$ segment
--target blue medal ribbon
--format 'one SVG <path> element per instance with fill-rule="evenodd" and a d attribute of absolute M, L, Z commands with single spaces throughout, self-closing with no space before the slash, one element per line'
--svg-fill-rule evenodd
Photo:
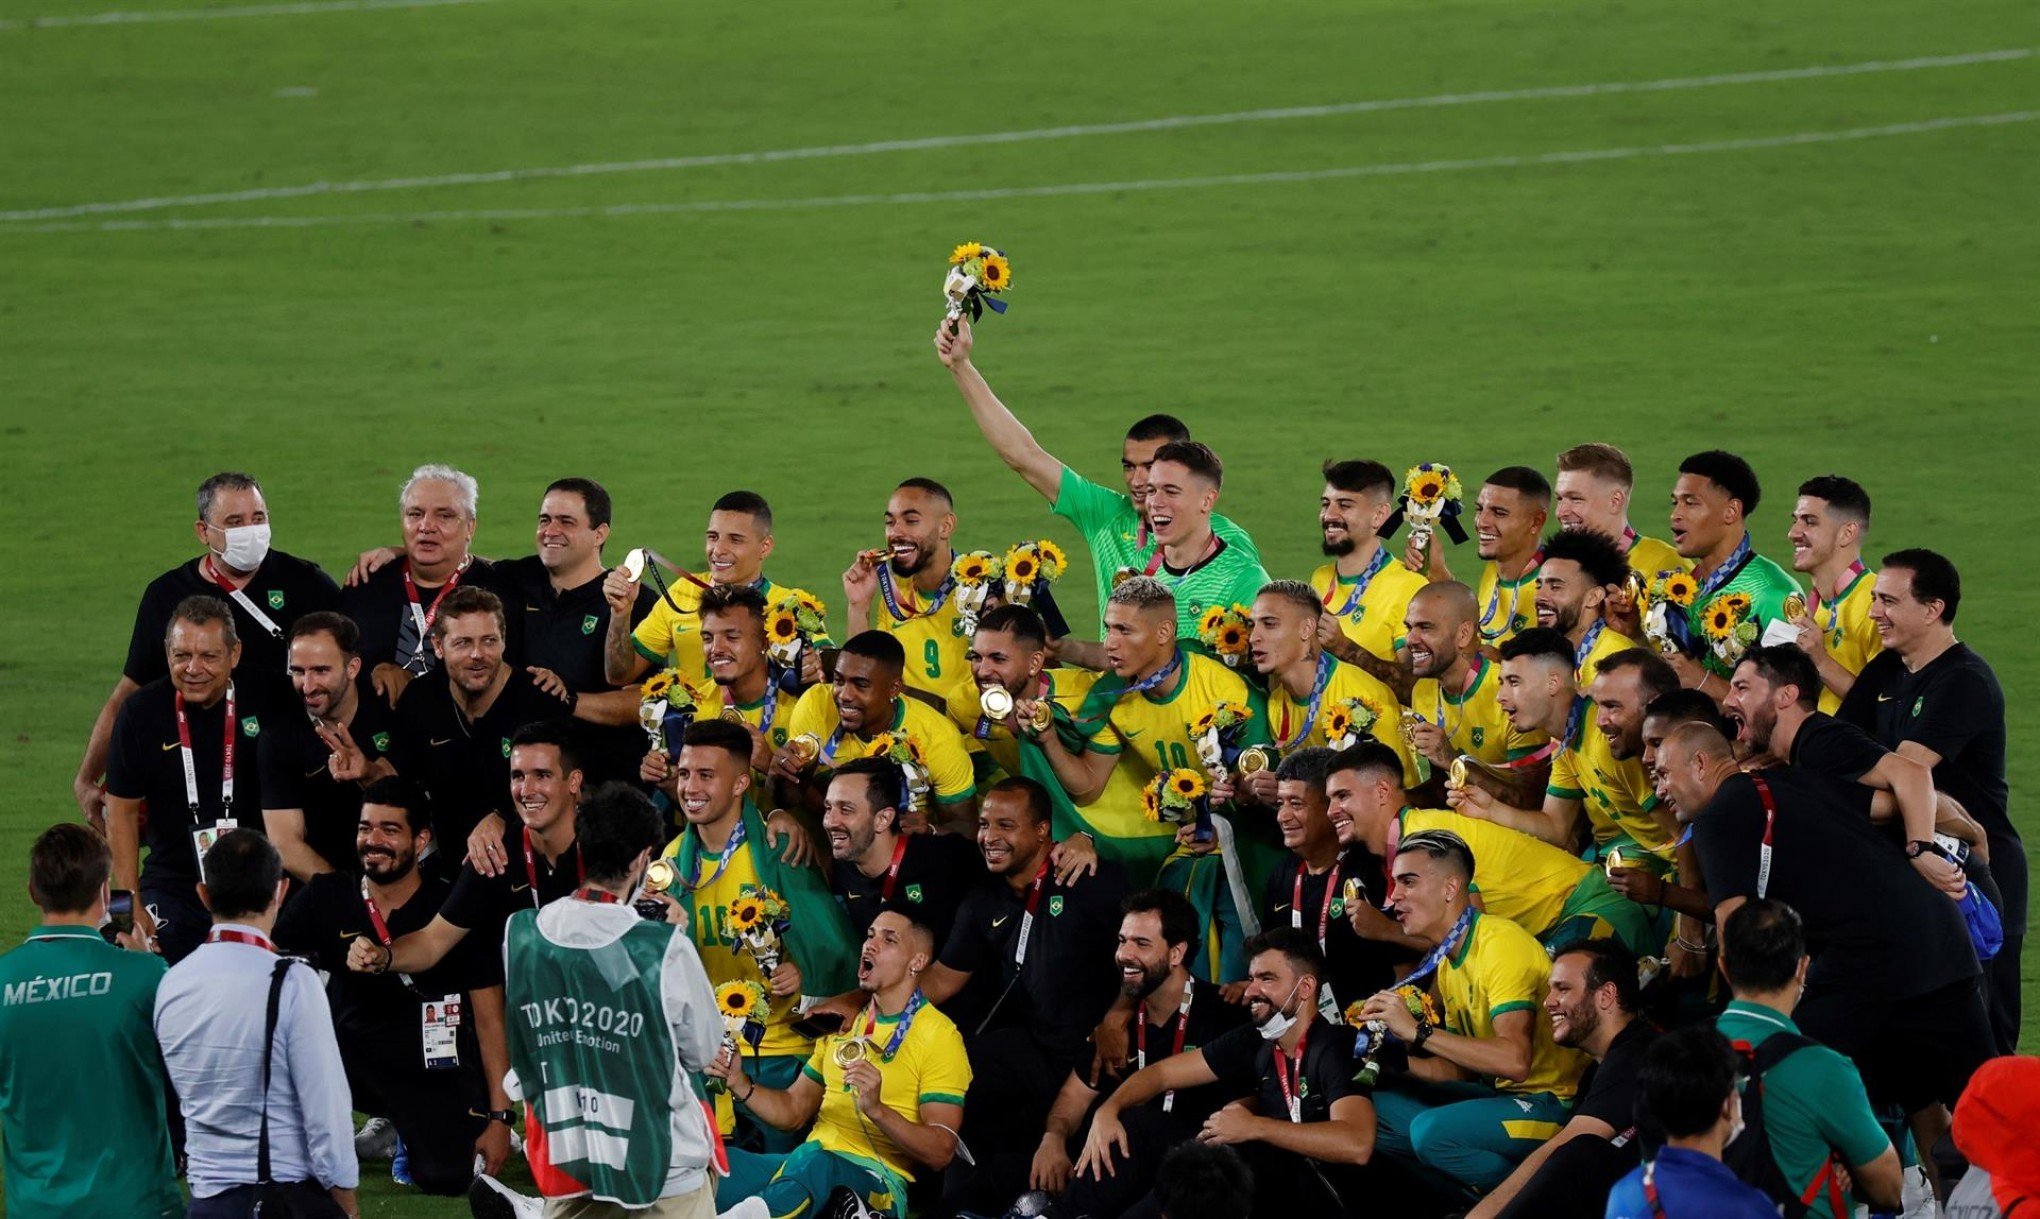
<path fill-rule="evenodd" d="M 1749 534 L 1745 532 L 1734 550 L 1726 561 L 1702 582 L 1693 602 L 1694 607 L 1703 608 L 1715 593 L 1736 577 L 1755 555 Z"/>
<path fill-rule="evenodd" d="M 875 570 L 880 593 L 888 611 L 897 622 L 904 622 L 918 616 L 933 615 L 939 611 L 956 585 L 956 581 L 953 575 L 947 577 L 931 595 L 926 608 L 919 611 L 903 608 L 889 560 L 875 565 Z"/>
<path fill-rule="evenodd" d="M 704 853 L 697 850 L 693 874 L 683 879 L 683 886 L 690 891 L 696 891 L 706 884 L 713 883 L 726 869 L 738 849 L 744 845 L 747 835 L 743 821 L 740 816 L 717 859 L 715 872 L 704 880 L 700 877 L 702 857 Z"/>
<path fill-rule="evenodd" d="M 1308 736 L 1317 721 L 1324 693 L 1328 687 L 1330 676 L 1336 664 L 1335 658 L 1329 652 L 1320 652 L 1313 687 L 1302 723 L 1292 737 L 1279 743 L 1280 748 L 1285 754 Z"/>
<path fill-rule="evenodd" d="M 1520 600 L 1521 585 L 1525 580 L 1533 577 L 1543 560 L 1543 552 L 1541 544 L 1533 553 L 1522 575 L 1513 583 L 1514 593 L 1511 600 L 1510 612 L 1497 630 L 1489 631 L 1489 625 L 1498 611 L 1504 582 L 1497 563 L 1494 585 L 1487 603 L 1478 621 L 1478 630 L 1483 639 L 1492 642 L 1506 632 Z"/>
<path fill-rule="evenodd" d="M 1467 934 L 1477 911 L 1469 904 L 1456 920 L 1444 938 L 1427 953 L 1407 976 L 1395 983 L 1392 989 L 1423 984 L 1436 971 L 1462 936 Z M 1363 1026 L 1354 1044 L 1354 1056 L 1357 1060 L 1375 1048 L 1375 1040 Z"/>
<path fill-rule="evenodd" d="M 1179 648 L 1172 656 L 1169 662 L 1161 669 L 1138 682 L 1127 685 L 1115 697 L 1115 702 L 1130 695 L 1143 694 L 1167 681 L 1182 667 L 1183 654 Z"/>
<path fill-rule="evenodd" d="M 1378 544 L 1375 555 L 1360 575 L 1342 607 L 1335 611 L 1335 616 L 1342 618 L 1347 617 L 1358 607 L 1373 579 L 1386 565 L 1389 559 L 1387 548 Z M 1333 589 L 1340 583 L 1334 568 Z M 1328 590 L 1328 599 L 1332 590 Z"/>
<path fill-rule="evenodd" d="M 879 1054 L 881 1061 L 890 1062 L 901 1047 L 919 1010 L 927 1002 L 920 988 L 916 988 L 905 1006 L 885 1047 Z M 868 1041 L 877 1024 L 878 1015 L 875 996 L 867 1020 L 865 1038 Z"/>
<path fill-rule="evenodd" d="M 1596 619 L 1575 651 L 1575 671 L 1582 669 L 1605 629 L 1606 619 Z"/>

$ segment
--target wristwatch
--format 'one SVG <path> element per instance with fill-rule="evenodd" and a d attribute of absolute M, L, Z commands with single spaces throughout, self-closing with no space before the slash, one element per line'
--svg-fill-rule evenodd
<path fill-rule="evenodd" d="M 1931 854 L 1952 862 L 1948 853 L 1937 841 L 1930 840 L 1915 840 L 1908 842 L 1905 848 L 1905 854 L 1908 859 L 1915 859 L 1924 854 Z"/>
<path fill-rule="evenodd" d="M 470 1110 L 470 1116 L 481 1116 L 490 1121 L 497 1122 L 514 1129 L 517 1124 L 517 1113 L 513 1109 L 480 1111 Z"/>
<path fill-rule="evenodd" d="M 1435 1026 L 1427 1020 L 1420 1020 L 1410 1044 L 1411 1051 L 1422 1051 L 1427 1041 L 1435 1030 Z"/>

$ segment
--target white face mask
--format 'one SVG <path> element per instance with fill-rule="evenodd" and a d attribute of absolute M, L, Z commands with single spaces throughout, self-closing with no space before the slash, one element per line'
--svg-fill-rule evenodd
<path fill-rule="evenodd" d="M 1730 1126 L 1725 1146 L 1734 1143 L 1746 1129 L 1739 1095 L 1735 1103 L 1734 1112 L 1730 1122 Z"/>
<path fill-rule="evenodd" d="M 1296 1012 L 1285 1012 L 1281 1006 L 1277 1006 L 1265 1023 L 1258 1026 L 1258 1031 L 1265 1041 L 1276 1042 L 1295 1025 L 1297 1018 Z M 1301 985 L 1300 981 L 1283 1001 L 1285 1005 L 1294 998 Z"/>
<path fill-rule="evenodd" d="M 269 524 L 262 523 L 222 529 L 226 544 L 217 554 L 221 563 L 237 571 L 252 572 L 262 564 L 269 550 L 271 533 Z"/>

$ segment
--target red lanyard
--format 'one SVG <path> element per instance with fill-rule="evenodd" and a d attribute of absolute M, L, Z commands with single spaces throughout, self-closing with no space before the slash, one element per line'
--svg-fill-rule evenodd
<path fill-rule="evenodd" d="M 422 608 L 416 584 L 412 575 L 409 560 L 405 559 L 403 567 L 403 578 L 410 611 L 418 633 L 418 647 L 412 658 L 414 661 L 424 656 L 429 648 L 429 634 L 440 605 L 459 584 L 466 567 L 466 560 L 456 569 L 434 598 L 429 609 Z"/>
<path fill-rule="evenodd" d="M 363 880 L 361 893 L 375 936 L 380 945 L 387 949 L 392 946 L 393 938 L 384 919 L 371 897 L 367 881 Z M 417 990 L 410 975 L 406 973 L 397 973 L 397 977 L 402 984 L 416 994 Z"/>
<path fill-rule="evenodd" d="M 276 952 L 275 944 L 267 937 L 258 932 L 246 931 L 234 928 L 215 928 L 210 932 L 207 943 L 225 942 L 250 945 L 272 953 Z"/>
<path fill-rule="evenodd" d="M 244 589 L 233 584 L 220 570 L 209 553 L 203 560 L 202 570 L 222 593 L 236 603 L 273 638 L 280 640 L 284 637 L 284 631 L 253 602 Z"/>
<path fill-rule="evenodd" d="M 1185 568 L 1185 574 L 1206 562 L 1216 554 L 1222 545 L 1215 531 L 1211 536 L 1208 547 L 1201 557 Z M 1163 565 L 1165 549 L 1158 545 L 1145 568 L 1143 574 L 1152 577 Z"/>
<path fill-rule="evenodd" d="M 528 826 L 522 829 L 522 847 L 534 909 L 540 908 L 543 904 L 539 890 L 539 880 L 536 857 L 532 844 L 532 835 Z M 576 848 L 577 884 L 585 883 L 585 865 Z"/>
<path fill-rule="evenodd" d="M 231 817 L 233 812 L 234 786 L 234 760 L 238 722 L 236 718 L 236 698 L 233 685 L 230 680 L 226 690 L 223 727 L 221 798 L 221 818 Z M 181 690 L 174 693 L 175 713 L 187 800 L 194 822 L 198 819 L 200 804 L 195 769 L 195 759 L 185 700 Z"/>
<path fill-rule="evenodd" d="M 1045 856 L 1034 880 L 1026 902 L 1014 958 L 1016 967 L 1024 964 L 1041 895 L 1049 869 L 1049 859 Z"/>
<path fill-rule="evenodd" d="M 1275 1047 L 1275 1066 L 1279 1085 L 1285 1101 L 1289 1119 L 1293 1123 L 1300 1124 L 1302 1120 L 1301 1103 L 1305 1087 L 1304 1068 L 1304 1059 L 1309 1029 L 1307 1024 L 1299 1036 L 1293 1060 L 1282 1052 L 1279 1046 Z M 1291 1081 L 1292 1061 L 1295 1078 L 1294 1087 Z"/>
<path fill-rule="evenodd" d="M 1325 951 L 1332 902 L 1339 891 L 1340 865 L 1335 862 L 1328 875 L 1323 903 L 1318 917 L 1317 940 L 1321 951 Z M 1302 906 L 1304 883 L 1308 868 L 1307 863 L 1299 859 L 1294 879 L 1291 913 L 1291 927 L 1299 929 L 1303 926 Z"/>
<path fill-rule="evenodd" d="M 1756 895 L 1760 900 L 1766 896 L 1773 858 L 1773 834 L 1777 809 L 1775 799 L 1769 785 L 1762 775 L 1751 773 L 1751 778 L 1765 810 L 1765 826 L 1760 848 L 1760 859 L 1756 891 Z"/>
<path fill-rule="evenodd" d="M 1183 995 L 1176 1014 L 1171 1056 L 1179 1056 L 1183 1053 L 1187 1031 L 1187 1022 L 1193 999 L 1194 979 L 1185 977 Z M 1146 1048 L 1148 1023 L 1144 1012 L 1140 1012 L 1136 1021 L 1137 1067 L 1143 1069 L 1148 1065 Z M 1164 1093 L 1162 1109 L 1166 1113 L 1172 1111 L 1176 1091 L 1172 1089 Z"/>
<path fill-rule="evenodd" d="M 902 832 L 897 838 L 891 861 L 885 875 L 881 897 L 882 904 L 891 902 L 896 881 L 902 865 L 907 844 L 907 836 Z"/>
<path fill-rule="evenodd" d="M 623 900 L 619 895 L 593 887 L 582 886 L 573 895 L 576 899 L 599 904 L 621 904 Z"/>

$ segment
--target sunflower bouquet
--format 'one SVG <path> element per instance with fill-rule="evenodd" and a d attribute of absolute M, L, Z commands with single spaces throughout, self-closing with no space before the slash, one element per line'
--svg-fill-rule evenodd
<path fill-rule="evenodd" d="M 1252 709 L 1245 703 L 1222 701 L 1189 724 L 1190 731 L 1201 759 L 1208 768 L 1216 769 L 1229 765 L 1237 751 L 1234 747 L 1242 730 L 1252 719 Z"/>
<path fill-rule="evenodd" d="M 1005 599 L 1008 603 L 1025 606 L 1034 605 L 1044 620 L 1052 639 L 1069 634 L 1068 626 L 1055 603 L 1050 587 L 1067 569 L 1067 561 L 1063 551 L 1052 540 L 1023 541 L 1009 549 L 1003 558 Z"/>
<path fill-rule="evenodd" d="M 769 1002 L 765 989 L 755 981 L 727 981 L 716 988 L 715 995 L 718 1012 L 724 1024 L 723 1043 L 733 1057 L 740 1053 L 740 1044 L 748 1044 L 755 1050 L 762 1040 L 765 1031 Z M 726 1092 L 728 1086 L 723 1080 L 712 1077 L 705 1082 L 712 1093 Z"/>
<path fill-rule="evenodd" d="M 1250 641 L 1250 616 L 1248 607 L 1236 604 L 1231 606 L 1215 605 L 1205 611 L 1199 623 L 1198 640 L 1230 668 L 1238 668 L 1248 653 Z"/>
<path fill-rule="evenodd" d="M 926 813 L 932 787 L 925 756 L 919 744 L 911 735 L 905 733 L 881 732 L 869 742 L 865 756 L 882 759 L 899 766 L 905 778 L 907 807 L 914 812 Z"/>
<path fill-rule="evenodd" d="M 765 621 L 768 654 L 771 661 L 783 669 L 791 669 L 798 663 L 801 651 L 826 634 L 826 606 L 820 599 L 803 590 L 790 590 L 781 594 L 769 608 Z"/>
<path fill-rule="evenodd" d="M 1342 1012 L 1344 1023 L 1360 1032 L 1354 1043 L 1354 1055 L 1362 1061 L 1354 1079 L 1369 1086 L 1378 1080 L 1381 1069 L 1378 1056 L 1388 1037 L 1385 1021 L 1364 1017 L 1364 1001 L 1353 1001 Z M 1405 985 L 1394 988 L 1394 993 L 1403 999 L 1411 1015 L 1420 1022 L 1435 1025 L 1440 1022 L 1439 1008 L 1429 990 L 1420 986 Z"/>
<path fill-rule="evenodd" d="M 639 724 L 648 736 L 650 748 L 671 755 L 670 746 L 694 719 L 702 695 L 676 669 L 668 668 L 652 675 L 640 684 Z"/>
<path fill-rule="evenodd" d="M 790 919 L 790 910 L 783 898 L 770 889 L 760 885 L 745 885 L 729 907 L 730 928 L 740 946 L 753 957 L 761 973 L 768 977 L 777 971 L 783 959 L 781 939 Z"/>
<path fill-rule="evenodd" d="M 1324 712 L 1324 727 L 1327 742 L 1333 750 L 1343 750 L 1351 747 L 1364 735 L 1371 734 L 1380 714 L 1377 708 L 1359 696 L 1333 702 Z"/>
<path fill-rule="evenodd" d="M 1383 536 L 1391 536 L 1405 519 L 1411 526 L 1411 541 L 1424 557 L 1424 568 L 1429 566 L 1429 550 L 1435 530 L 1442 526 L 1455 544 L 1465 543 L 1466 534 L 1458 519 L 1462 509 L 1463 485 L 1450 467 L 1441 463 L 1423 462 L 1405 472 L 1400 508 L 1382 528 Z"/>
<path fill-rule="evenodd" d="M 979 242 L 966 242 L 952 249 L 943 287 L 948 322 L 953 334 L 958 320 L 966 311 L 974 322 L 978 321 L 985 307 L 1002 314 L 1008 305 L 997 297 L 1011 285 L 1012 273 L 1010 261 L 1004 252 Z"/>
<path fill-rule="evenodd" d="M 1718 595 L 1706 605 L 1702 612 L 1701 624 L 1707 647 L 1721 663 L 1731 669 L 1737 664 L 1747 649 L 1758 641 L 1760 630 L 1752 612 L 1752 602 L 1747 593 L 1732 591 Z"/>
<path fill-rule="evenodd" d="M 1206 776 L 1194 768 L 1179 768 L 1158 773 L 1142 791 L 1142 812 L 1148 821 L 1181 825 L 1197 822 L 1201 824 L 1206 814 L 1204 799 L 1208 792 Z"/>
<path fill-rule="evenodd" d="M 1674 655 L 1686 652 L 1689 637 L 1688 612 L 1698 593 L 1699 583 L 1688 571 L 1673 569 L 1659 572 L 1650 582 L 1646 591 L 1648 606 L 1643 615 L 1642 626 L 1647 639 L 1662 655 Z"/>
<path fill-rule="evenodd" d="M 957 553 L 952 562 L 950 575 L 955 584 L 953 596 L 958 615 L 953 629 L 960 635 L 968 637 L 975 634 L 977 621 L 990 594 L 1006 574 L 1005 560 L 989 551 L 977 550 Z"/>

